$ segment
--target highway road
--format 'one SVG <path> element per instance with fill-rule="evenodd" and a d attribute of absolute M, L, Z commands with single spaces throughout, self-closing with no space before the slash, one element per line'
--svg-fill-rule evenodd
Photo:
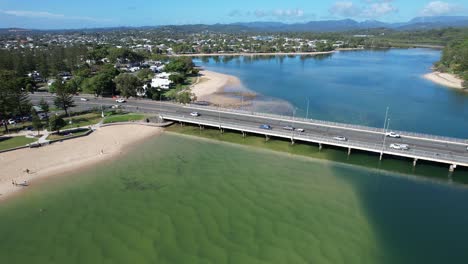
<path fill-rule="evenodd" d="M 120 105 L 128 111 L 160 114 L 163 116 L 174 116 L 189 119 L 193 123 L 204 121 L 219 124 L 234 124 L 258 130 L 259 126 L 263 124 L 267 124 L 271 126 L 273 131 L 277 131 L 281 134 L 290 133 L 292 137 L 318 137 L 327 138 L 333 141 L 333 137 L 340 136 L 346 137 L 349 143 L 364 144 L 374 145 L 374 149 L 379 145 L 383 149 L 388 149 L 389 145 L 393 143 L 408 144 L 411 151 L 419 151 L 431 153 L 436 157 L 440 155 L 449 158 L 453 156 L 453 160 L 460 160 L 468 162 L 467 142 L 462 139 L 458 139 L 441 137 L 436 137 L 429 135 L 423 135 L 407 132 L 399 132 L 402 138 L 396 138 L 384 137 L 383 129 L 323 122 L 314 120 L 294 119 L 287 117 L 268 115 L 223 109 L 219 109 L 212 107 L 198 106 L 194 105 L 188 106 L 177 104 L 139 99 L 132 99 Z M 112 98 L 97 98 L 90 96 L 82 96 L 89 101 L 81 101 L 79 97 L 74 97 L 77 105 L 76 110 L 84 110 L 94 108 L 107 107 L 118 104 Z M 37 93 L 31 96 L 33 103 L 37 103 L 42 97 L 51 103 L 53 100 L 53 96 L 49 94 L 39 94 Z M 302 128 L 306 132 L 288 131 L 282 127 L 291 126 L 295 128 Z M 190 116 L 190 113 L 196 111 L 201 115 L 197 117 Z"/>

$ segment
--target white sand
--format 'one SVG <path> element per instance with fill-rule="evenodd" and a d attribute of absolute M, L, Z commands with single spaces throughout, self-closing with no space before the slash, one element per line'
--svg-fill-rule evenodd
<path fill-rule="evenodd" d="M 461 89 L 465 88 L 463 86 L 463 80 L 452 74 L 447 73 L 443 73 L 436 71 L 435 72 L 429 73 L 425 75 L 424 74 L 424 78 L 441 85 L 453 88 Z"/>
<path fill-rule="evenodd" d="M 119 155 L 128 147 L 133 145 L 142 140 L 162 133 L 162 128 L 132 125 L 120 125 L 100 128 L 89 136 L 52 144 L 44 147 L 33 149 L 24 149 L 0 154 L 0 199 L 5 198 L 26 188 L 34 188 L 34 181 L 40 179 L 55 175 L 59 176 L 64 175 L 71 171 L 95 165 L 101 161 L 110 159 Z M 19 183 L 28 182 L 29 187 L 20 187 L 12 184 L 13 180 Z M 29 168 L 30 174 L 24 171 Z"/>
<path fill-rule="evenodd" d="M 229 86 L 238 88 L 241 90 L 245 90 L 242 85 L 240 79 L 234 76 L 219 73 L 205 70 L 200 71 L 200 76 L 197 83 L 194 84 L 191 89 L 196 96 L 198 101 L 206 101 L 216 105 L 225 106 L 237 105 L 242 102 L 238 99 L 230 97 L 224 93 L 224 88 Z"/>

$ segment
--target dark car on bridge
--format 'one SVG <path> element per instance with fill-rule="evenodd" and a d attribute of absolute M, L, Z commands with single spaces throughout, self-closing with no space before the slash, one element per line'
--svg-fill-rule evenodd
<path fill-rule="evenodd" d="M 272 127 L 271 126 L 266 124 L 263 124 L 259 126 L 260 129 L 271 130 L 272 130 Z"/>

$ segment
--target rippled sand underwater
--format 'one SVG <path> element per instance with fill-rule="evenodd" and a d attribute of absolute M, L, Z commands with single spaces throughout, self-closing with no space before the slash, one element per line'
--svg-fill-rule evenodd
<path fill-rule="evenodd" d="M 361 263 L 393 263 L 395 253 L 386 244 L 367 211 L 356 185 L 369 183 L 365 181 L 349 182 L 352 177 L 360 178 L 363 170 L 347 168 L 337 168 L 335 164 L 186 137 L 166 134 L 148 142 L 116 161 L 82 172 L 43 183 L 23 196 L 0 205 L 0 255 L 3 263 Z"/>

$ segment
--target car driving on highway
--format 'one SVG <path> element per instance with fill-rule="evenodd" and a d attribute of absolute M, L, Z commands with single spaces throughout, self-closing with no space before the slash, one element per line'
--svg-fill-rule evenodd
<path fill-rule="evenodd" d="M 336 136 L 332 138 L 335 140 L 340 141 L 347 141 L 347 138 L 343 136 Z"/>
<path fill-rule="evenodd" d="M 191 111 L 190 116 L 197 117 L 201 115 L 197 112 L 192 112 Z"/>
<path fill-rule="evenodd" d="M 295 131 L 300 132 L 305 132 L 305 130 L 301 128 L 297 128 L 296 130 L 295 128 Z"/>
<path fill-rule="evenodd" d="M 272 130 L 272 127 L 271 126 L 266 124 L 263 124 L 259 126 L 260 129 L 271 130 Z"/>
<path fill-rule="evenodd" d="M 398 134 L 394 132 L 388 132 L 385 134 L 387 137 L 395 138 L 399 138 L 402 137 Z"/>
<path fill-rule="evenodd" d="M 392 143 L 391 145 L 390 143 L 390 148 L 398 150 L 409 150 L 409 146 L 406 144 L 402 144 Z"/>
<path fill-rule="evenodd" d="M 293 131 L 294 129 L 294 127 L 290 126 L 284 126 L 283 129 L 286 130 Z"/>
<path fill-rule="evenodd" d="M 127 101 L 125 99 L 121 98 L 120 98 L 115 101 L 118 103 L 124 103 Z"/>
<path fill-rule="evenodd" d="M 86 98 L 80 98 L 80 100 L 85 102 L 90 100 Z"/>

